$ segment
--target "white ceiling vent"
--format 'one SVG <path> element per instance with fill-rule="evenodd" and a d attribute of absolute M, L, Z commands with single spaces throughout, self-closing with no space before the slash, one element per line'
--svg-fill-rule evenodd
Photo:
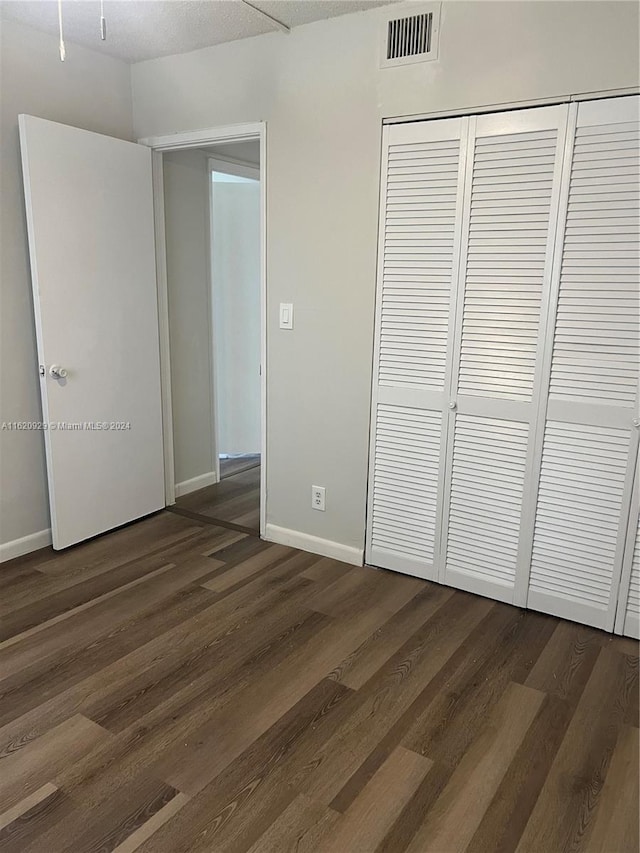
<path fill-rule="evenodd" d="M 440 16 L 440 2 L 424 6 L 420 5 L 411 15 L 400 16 L 390 13 L 383 17 L 381 37 L 381 68 L 437 59 L 438 51 Z"/>

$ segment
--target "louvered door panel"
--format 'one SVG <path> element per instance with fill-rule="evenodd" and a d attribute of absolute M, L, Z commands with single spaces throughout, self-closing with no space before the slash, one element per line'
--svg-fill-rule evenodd
<path fill-rule="evenodd" d="M 623 564 L 615 621 L 615 631 L 640 640 L 640 465 L 636 462 L 636 469 L 631 507 L 624 551 Z"/>
<path fill-rule="evenodd" d="M 442 446 L 442 412 L 451 366 L 451 305 L 459 254 L 463 189 L 463 132 L 466 137 L 467 119 L 448 120 L 384 128 L 376 334 L 372 405 L 366 560 L 374 565 L 431 578 L 435 576 L 434 557 L 439 548 L 438 533 L 441 508 Z"/>
<path fill-rule="evenodd" d="M 556 315 L 551 314 L 545 357 L 549 396 L 542 399 L 541 412 L 546 410 L 528 599 L 529 606 L 609 630 L 613 629 L 625 550 L 638 431 L 633 424 L 637 411 L 639 351 L 638 258 L 638 218 L 640 203 L 638 172 L 638 97 L 580 103 L 571 107 L 573 141 L 563 177 L 565 192 L 559 232 L 554 285 L 550 296 Z"/>
<path fill-rule="evenodd" d="M 639 633 L 638 627 L 640 620 L 640 526 L 637 530 L 633 556 L 626 610 L 626 617 L 625 632 L 637 638 Z"/>
<path fill-rule="evenodd" d="M 439 574 L 444 583 L 506 601 L 525 602 L 528 561 L 523 526 L 525 499 L 530 492 L 532 453 L 530 442 L 537 411 L 540 375 L 540 331 L 545 317 L 542 304 L 548 299 L 567 110 L 564 106 L 482 116 L 471 120 L 468 141 L 461 270 L 456 313 L 456 345 L 448 419 L 446 496 L 444 517 L 445 545 Z"/>
<path fill-rule="evenodd" d="M 533 393 L 541 302 L 546 263 L 558 133 L 556 128 L 509 134 L 478 136 L 475 141 L 470 209 L 458 392 L 462 394 L 530 401 Z"/>
<path fill-rule="evenodd" d="M 613 580 L 623 508 L 628 461 L 630 430 L 548 421 L 545 430 L 531 566 L 529 602 L 531 606 L 601 627 L 605 626 L 617 588 Z"/>
<path fill-rule="evenodd" d="M 403 407 L 380 404 L 377 411 L 375 440 L 376 444 L 376 460 L 374 476 L 371 525 L 372 531 L 372 547 L 380 551 L 392 552 L 425 563 L 433 562 L 442 414 Z"/>
<path fill-rule="evenodd" d="M 637 391 L 637 379 L 640 356 L 638 282 L 640 191 L 640 177 L 638 157 L 639 131 L 637 122 L 619 122 L 614 124 L 577 126 L 571 173 L 550 386 L 550 399 L 568 399 L 612 405 L 633 405 Z"/>
<path fill-rule="evenodd" d="M 622 606 L 623 626 L 622 633 L 640 640 L 640 525 L 637 516 L 638 507 L 636 504 L 635 533 L 635 538 L 632 544 L 632 553 L 629 580 L 625 598 L 621 602 Z"/>
<path fill-rule="evenodd" d="M 511 600 L 515 580 L 528 433 L 528 425 L 466 415 L 460 415 L 456 423 L 450 496 L 446 562 L 447 569 L 465 578 L 467 589 L 483 592 L 487 583 L 492 585 L 493 597 Z M 499 594 L 499 587 L 504 587 L 504 597 Z"/>
<path fill-rule="evenodd" d="M 444 388 L 449 321 L 460 153 L 460 138 L 389 143 L 383 257 L 379 376 L 380 385 L 419 387 L 440 389 Z"/>

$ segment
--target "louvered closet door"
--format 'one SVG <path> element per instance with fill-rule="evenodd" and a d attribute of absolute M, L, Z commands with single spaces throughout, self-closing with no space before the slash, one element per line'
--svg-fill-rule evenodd
<path fill-rule="evenodd" d="M 552 300 L 558 311 L 551 315 L 544 369 L 549 378 L 546 417 L 539 447 L 540 474 L 528 594 L 528 606 L 609 630 L 613 630 L 628 525 L 633 475 L 637 457 L 638 379 L 639 340 L 638 333 L 638 219 L 640 202 L 638 177 L 638 97 L 580 103 L 571 107 L 572 124 L 563 181 L 564 191 Z"/>
<path fill-rule="evenodd" d="M 640 639 L 640 470 L 636 469 L 636 475 L 623 562 L 622 576 L 616 614 L 615 632 Z"/>
<path fill-rule="evenodd" d="M 452 290 L 457 277 L 464 160 L 461 138 L 466 132 L 466 118 L 386 127 L 383 138 L 378 281 L 366 559 L 371 564 L 427 578 L 435 578 L 434 556 L 437 552 L 442 470 L 442 413 L 450 371 Z"/>
<path fill-rule="evenodd" d="M 444 583 L 504 601 L 516 601 L 516 578 L 524 573 L 522 604 L 526 595 L 527 537 L 523 535 L 523 502 L 531 487 L 532 431 L 535 422 L 541 373 L 540 329 L 544 324 L 548 298 L 568 107 L 561 106 L 481 116 L 470 120 L 468 141 L 461 270 L 455 332 L 455 355 L 448 415 L 447 469 L 440 578 Z"/>
<path fill-rule="evenodd" d="M 624 619 L 622 631 L 625 635 L 640 639 L 640 527 L 636 526 L 636 533 L 632 555 L 632 561 L 630 579 L 624 611 Z"/>

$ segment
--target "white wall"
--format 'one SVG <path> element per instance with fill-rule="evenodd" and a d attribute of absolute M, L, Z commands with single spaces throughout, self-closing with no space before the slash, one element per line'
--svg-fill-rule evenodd
<path fill-rule="evenodd" d="M 378 64 L 378 9 L 296 28 L 290 35 L 274 34 L 139 64 L 133 67 L 134 126 L 138 137 L 263 119 L 267 122 L 268 274 L 268 522 L 361 549 L 364 536 L 374 301 L 381 117 L 447 110 L 472 110 L 476 107 L 638 85 L 638 7 L 632 2 L 444 2 L 439 61 L 380 71 Z M 295 302 L 295 331 L 279 331 L 277 323 L 278 302 Z M 310 509 L 310 484 L 326 485 L 327 510 L 324 514 Z"/>
<path fill-rule="evenodd" d="M 212 260 L 215 357 L 214 361 L 217 421 L 218 454 L 259 453 L 261 440 L 260 386 L 260 185 L 258 181 L 236 182 L 215 181 L 213 185 L 212 206 Z"/>
<path fill-rule="evenodd" d="M 220 144 L 212 145 L 208 149 L 213 156 L 254 165 L 259 167 L 260 159 L 260 143 L 257 139 L 236 143 Z"/>
<path fill-rule="evenodd" d="M 211 338 L 209 279 L 209 188 L 208 159 L 204 152 L 193 150 L 163 154 L 165 206 L 167 271 L 174 442 L 175 478 L 177 484 L 211 474 L 215 470 L 212 403 Z"/>
<path fill-rule="evenodd" d="M 20 112 L 127 139 L 132 139 L 132 117 L 129 67 L 124 63 L 74 45 L 69 45 L 66 63 L 60 63 L 56 38 L 3 19 L 0 23 L 0 73 L 2 82 L 0 116 L 0 239 L 1 247 L 0 308 L 0 422 L 41 420 L 38 372 L 19 149 L 17 119 Z M 0 559 L 14 556 L 21 544 L 14 541 L 48 530 L 49 519 L 42 432 L 0 430 Z M 45 534 L 25 544 L 39 546 L 46 543 Z"/>

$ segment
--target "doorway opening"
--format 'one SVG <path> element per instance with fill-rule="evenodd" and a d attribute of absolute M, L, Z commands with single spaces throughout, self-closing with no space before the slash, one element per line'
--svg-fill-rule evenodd
<path fill-rule="evenodd" d="M 264 223 L 265 195 L 263 175 L 264 127 L 257 124 L 252 132 L 239 134 L 237 128 L 199 133 L 146 141 L 154 150 L 161 334 L 167 506 L 178 513 L 255 535 L 264 534 L 265 409 L 266 383 Z"/>

